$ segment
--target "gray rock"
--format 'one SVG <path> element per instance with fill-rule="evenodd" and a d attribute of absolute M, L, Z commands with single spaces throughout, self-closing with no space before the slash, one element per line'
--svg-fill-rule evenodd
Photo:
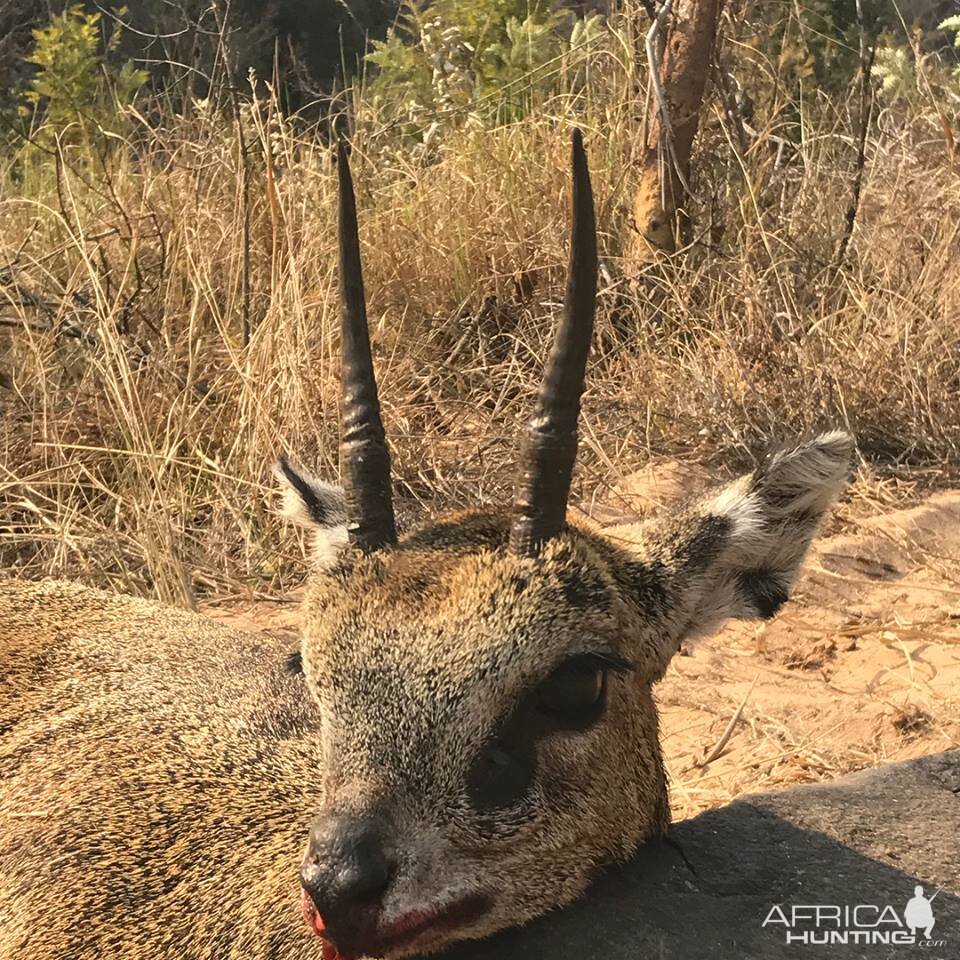
<path fill-rule="evenodd" d="M 506 932 L 485 941 L 461 945 L 443 954 L 444 960 L 735 960 L 765 960 L 830 958 L 958 960 L 960 956 L 960 750 L 853 774 L 830 784 L 802 786 L 782 792 L 747 796 L 727 806 L 674 825 L 666 837 L 645 845 L 631 862 L 605 874 L 582 900 L 525 928 Z M 936 921 L 928 947 L 920 930 L 915 944 L 838 942 L 816 945 L 787 941 L 784 922 L 763 923 L 776 904 L 789 921 L 793 905 L 891 907 L 901 924 L 917 883 L 928 897 L 945 884 L 931 905 Z M 790 933 L 838 931 L 826 918 L 817 928 L 811 920 L 799 920 Z M 850 930 L 912 933 L 897 922 L 885 922 L 873 927 L 846 927 Z M 861 910 L 862 920 L 876 925 L 879 911 Z"/>

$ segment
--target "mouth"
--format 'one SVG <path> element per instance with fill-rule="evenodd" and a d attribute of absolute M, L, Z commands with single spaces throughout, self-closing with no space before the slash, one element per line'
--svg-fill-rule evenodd
<path fill-rule="evenodd" d="M 406 951 L 416 946 L 439 945 L 449 939 L 452 932 L 476 920 L 493 906 L 490 898 L 482 894 L 472 894 L 438 905 L 406 913 L 386 924 L 379 924 L 375 916 L 370 921 L 346 930 L 328 928 L 308 893 L 302 890 L 301 909 L 308 926 L 323 942 L 322 960 L 356 960 L 360 957 L 385 957 L 401 949 Z"/>
<path fill-rule="evenodd" d="M 305 921 L 312 932 L 322 940 L 322 960 L 352 960 L 339 951 L 333 942 L 328 936 L 324 922 L 306 889 L 301 889 L 301 911 Z"/>

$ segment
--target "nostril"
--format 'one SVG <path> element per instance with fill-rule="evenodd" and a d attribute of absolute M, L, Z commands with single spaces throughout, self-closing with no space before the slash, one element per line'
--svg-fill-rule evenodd
<path fill-rule="evenodd" d="M 309 846 L 301 868 L 301 883 L 326 921 L 335 921 L 355 910 L 379 903 L 391 882 L 394 866 L 384 847 L 383 832 L 378 822 L 367 818 L 339 815 L 326 815 L 315 822 L 311 829 Z"/>
<path fill-rule="evenodd" d="M 380 901 L 389 883 L 392 871 L 388 862 L 380 832 L 370 824 L 348 838 L 349 850 L 337 879 L 338 893 L 342 900 L 349 903 L 368 903 Z"/>
<path fill-rule="evenodd" d="M 339 882 L 341 895 L 346 899 L 357 901 L 367 901 L 380 900 L 388 884 L 390 873 L 386 860 L 381 854 L 369 850 L 361 853 L 340 873 Z"/>

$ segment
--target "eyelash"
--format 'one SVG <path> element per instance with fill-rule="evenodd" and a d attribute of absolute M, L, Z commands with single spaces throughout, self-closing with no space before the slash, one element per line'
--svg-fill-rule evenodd
<path fill-rule="evenodd" d="M 626 673 L 635 669 L 636 663 L 616 653 L 610 652 L 590 652 L 570 659 L 575 661 L 583 657 L 583 662 L 593 664 L 598 669 L 603 669 L 617 673 Z"/>

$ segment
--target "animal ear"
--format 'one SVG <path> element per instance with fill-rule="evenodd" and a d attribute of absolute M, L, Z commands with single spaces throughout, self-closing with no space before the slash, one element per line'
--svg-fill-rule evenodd
<path fill-rule="evenodd" d="M 342 552 L 347 544 L 347 502 L 343 488 L 320 480 L 281 456 L 273 469 L 282 491 L 282 516 L 312 532 L 312 549 L 314 566 L 322 572 L 336 566 Z"/>
<path fill-rule="evenodd" d="M 646 659 L 659 677 L 682 641 L 713 633 L 728 619 L 769 619 L 783 606 L 823 514 L 845 486 L 850 472 L 853 444 L 851 436 L 834 431 L 791 450 L 777 454 L 760 468 L 681 510 L 680 514 L 655 522 L 639 531 L 639 557 L 632 574 L 640 598 L 650 595 L 650 583 L 657 583 L 663 620 L 662 628 L 651 632 Z"/>

